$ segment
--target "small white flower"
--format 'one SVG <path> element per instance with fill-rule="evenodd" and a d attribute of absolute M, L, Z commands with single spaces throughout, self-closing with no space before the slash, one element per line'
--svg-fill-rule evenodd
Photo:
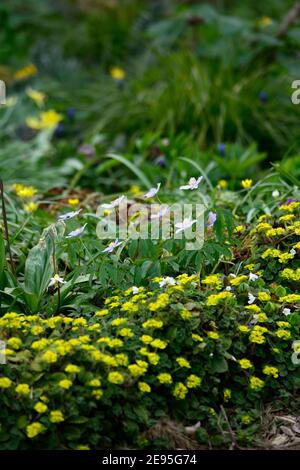
<path fill-rule="evenodd" d="M 70 232 L 65 238 L 71 238 L 80 237 L 83 233 L 87 224 L 86 222 L 83 226 L 75 230 Z"/>
<path fill-rule="evenodd" d="M 272 193 L 272 197 L 274 198 L 278 198 L 280 196 L 280 192 L 278 190 L 274 190 Z"/>
<path fill-rule="evenodd" d="M 249 274 L 249 281 L 256 281 L 259 277 L 258 275 L 251 272 Z"/>
<path fill-rule="evenodd" d="M 175 224 L 175 226 L 177 229 L 175 233 L 177 234 L 190 228 L 194 225 L 193 224 L 197 222 L 197 220 L 188 219 L 184 219 L 182 223 L 179 223 Z"/>
<path fill-rule="evenodd" d="M 293 257 L 296 253 L 296 250 L 295 249 L 291 249 L 290 252 L 291 255 L 292 253 Z"/>
<path fill-rule="evenodd" d="M 161 184 L 162 183 L 158 183 L 156 188 L 151 188 L 148 192 L 143 195 L 144 199 L 149 199 L 154 197 L 159 191 Z"/>
<path fill-rule="evenodd" d="M 248 296 L 248 304 L 250 305 L 254 303 L 256 299 L 256 298 L 253 294 L 249 293 Z"/>
<path fill-rule="evenodd" d="M 291 310 L 288 308 L 284 308 L 283 310 L 283 314 L 287 316 L 291 314 Z"/>
<path fill-rule="evenodd" d="M 58 220 L 62 220 L 63 221 L 71 219 L 75 217 L 80 213 L 82 209 L 78 209 L 80 210 L 70 212 L 63 214 L 62 214 L 58 216 Z"/>
<path fill-rule="evenodd" d="M 230 286 L 228 286 L 224 289 L 229 292 L 232 290 L 232 287 Z"/>
<path fill-rule="evenodd" d="M 176 285 L 176 280 L 174 278 L 170 277 L 165 277 L 159 282 L 159 286 L 162 287 L 166 285 L 168 285 L 172 286 Z"/>
<path fill-rule="evenodd" d="M 106 204 L 107 203 L 103 204 L 102 203 L 102 207 L 106 209 L 111 209 L 116 207 L 119 206 L 124 199 L 126 197 L 123 195 L 119 197 L 111 202 L 112 203 Z"/>
<path fill-rule="evenodd" d="M 101 252 L 106 253 L 112 253 L 115 248 L 122 244 L 122 241 L 119 241 L 117 238 L 115 241 L 110 243 L 107 248 L 106 248 Z"/>
<path fill-rule="evenodd" d="M 253 324 L 255 325 L 258 321 L 258 317 L 259 318 L 257 314 L 254 314 L 251 320 L 250 321 L 250 325 L 254 325 Z"/>
<path fill-rule="evenodd" d="M 63 278 L 58 275 L 59 274 L 55 274 L 50 280 L 48 287 L 57 286 L 60 284 L 64 284 L 66 283 Z"/>
<path fill-rule="evenodd" d="M 187 185 L 180 186 L 180 190 L 193 190 L 198 189 L 198 187 L 203 178 L 203 176 L 200 176 L 200 177 L 196 179 L 197 178 L 191 177 L 189 180 Z"/>
<path fill-rule="evenodd" d="M 133 286 L 132 287 L 132 293 L 135 294 L 133 295 L 138 294 L 139 290 L 139 287 Z"/>

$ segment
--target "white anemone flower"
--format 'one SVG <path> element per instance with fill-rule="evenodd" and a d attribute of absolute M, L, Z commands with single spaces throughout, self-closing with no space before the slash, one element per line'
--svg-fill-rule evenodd
<path fill-rule="evenodd" d="M 117 247 L 122 244 L 122 241 L 119 241 L 117 238 L 115 241 L 110 243 L 107 248 L 106 248 L 101 252 L 106 253 L 112 253 L 116 247 Z"/>
<path fill-rule="evenodd" d="M 49 288 L 51 287 L 61 285 L 66 283 L 63 278 L 58 275 L 60 274 L 56 274 L 52 277 L 51 278 L 48 286 Z"/>
<path fill-rule="evenodd" d="M 161 184 L 162 183 L 158 183 L 156 188 L 151 188 L 148 192 L 143 195 L 144 199 L 149 199 L 154 197 L 159 191 Z"/>
<path fill-rule="evenodd" d="M 200 176 L 200 177 L 196 179 L 195 177 L 191 177 L 189 180 L 187 185 L 180 186 L 180 190 L 193 190 L 198 189 L 198 187 L 203 178 L 203 176 Z"/>
<path fill-rule="evenodd" d="M 288 308 L 284 308 L 283 310 L 283 314 L 287 316 L 291 314 L 291 310 Z"/>
<path fill-rule="evenodd" d="M 176 280 L 172 277 L 166 276 L 168 277 L 164 277 L 159 283 L 159 286 L 162 287 L 164 287 L 166 285 L 172 286 L 176 285 Z"/>
<path fill-rule="evenodd" d="M 248 304 L 250 305 L 254 303 L 256 299 L 256 298 L 253 294 L 249 293 L 248 296 Z"/>
<path fill-rule="evenodd" d="M 176 224 L 175 225 L 175 226 L 177 229 L 175 233 L 177 234 L 190 228 L 198 221 L 196 220 L 194 220 L 186 218 L 186 220 L 185 218 L 181 224 L 181 222 Z"/>
<path fill-rule="evenodd" d="M 259 276 L 251 272 L 249 274 L 249 281 L 256 281 L 259 277 Z"/>
<path fill-rule="evenodd" d="M 106 204 L 107 203 L 103 204 L 102 203 L 102 207 L 106 209 L 111 209 L 116 207 L 119 206 L 124 199 L 125 197 L 125 195 L 123 195 L 119 197 L 111 202 L 112 203 Z"/>
<path fill-rule="evenodd" d="M 131 286 L 133 287 L 130 289 L 132 289 L 132 293 L 135 295 L 136 293 L 137 295 L 140 289 L 138 288 L 140 287 L 135 286 Z"/>
<path fill-rule="evenodd" d="M 82 209 L 80 209 L 75 211 L 74 211 L 59 215 L 57 219 L 63 221 L 71 219 L 75 217 L 80 213 Z"/>
<path fill-rule="evenodd" d="M 68 235 L 67 234 L 65 238 L 73 238 L 80 237 L 83 233 L 87 224 L 86 222 L 83 226 L 78 228 L 73 231 L 71 231 Z"/>

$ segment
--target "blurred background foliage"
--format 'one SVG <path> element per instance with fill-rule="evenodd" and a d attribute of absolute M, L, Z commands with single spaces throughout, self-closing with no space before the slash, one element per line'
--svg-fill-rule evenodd
<path fill-rule="evenodd" d="M 95 186 L 100 182 L 105 187 L 118 191 L 133 178 L 132 170 L 119 160 L 106 158 L 108 153 L 120 153 L 152 181 L 163 172 L 168 182 L 178 174 L 190 173 L 194 170 L 179 157 L 187 157 L 208 170 L 213 180 L 224 176 L 233 182 L 235 178 L 257 174 L 258 169 L 263 173 L 273 161 L 279 163 L 279 169 L 300 176 L 299 120 L 300 107 L 291 103 L 291 82 L 300 77 L 300 23 L 298 17 L 286 27 L 285 17 L 295 1 L 271 0 L 264 2 L 225 0 L 206 1 L 136 0 L 9 0 L 0 3 L 1 32 L 0 77 L 7 82 L 8 96 L 18 95 L 18 103 L 13 109 L 1 107 L 0 118 L 2 151 L 0 158 L 1 173 L 8 181 L 15 178 L 49 186 L 71 180 L 71 185 Z M 36 111 L 25 92 L 28 85 L 47 94 L 47 108 L 53 108 L 66 117 L 55 133 L 27 133 L 25 118 Z M 14 81 L 14 72 L 29 63 L 34 63 L 39 71 L 37 75 L 25 81 Z M 127 76 L 121 81 L 113 80 L 108 71 L 115 66 L 123 68 Z M 78 150 L 82 144 L 93 145 L 94 155 L 81 154 Z M 75 118 L 69 119 L 65 116 L 72 107 Z M 161 142 L 167 137 L 171 145 L 165 146 Z"/>

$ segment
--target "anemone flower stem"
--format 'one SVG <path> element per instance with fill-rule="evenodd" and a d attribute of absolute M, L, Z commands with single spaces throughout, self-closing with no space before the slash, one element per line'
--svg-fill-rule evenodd
<path fill-rule="evenodd" d="M 58 274 L 56 259 L 55 241 L 52 238 L 53 246 L 53 250 L 52 257 L 54 274 Z M 61 298 L 60 285 L 58 281 L 57 286 L 57 302 L 56 313 L 58 313 L 60 308 L 61 300 Z"/>
<path fill-rule="evenodd" d="M 10 263 L 13 274 L 16 275 L 15 267 L 14 265 L 11 248 L 10 243 L 8 227 L 6 209 L 4 195 L 4 187 L 2 179 L 0 179 L 0 189 L 1 195 L 2 211 L 4 226 L 6 242 L 7 242 L 7 247 L 9 255 Z"/>

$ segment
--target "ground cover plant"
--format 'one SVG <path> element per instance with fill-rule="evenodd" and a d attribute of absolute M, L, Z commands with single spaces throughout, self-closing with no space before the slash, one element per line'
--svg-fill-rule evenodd
<path fill-rule="evenodd" d="M 299 445 L 300 284 L 300 170 L 298 129 L 299 107 L 291 101 L 292 82 L 298 78 L 299 8 L 291 2 L 271 1 L 269 9 L 249 2 L 164 2 L 108 1 L 28 2 L 26 8 L 17 0 L 0 7 L 0 13 L 6 20 L 2 35 L 0 78 L 6 83 L 6 103 L 0 107 L 1 135 L 0 316 L 0 449 L 166 449 L 290 447 Z M 200 226 L 192 213 L 178 221 L 172 209 L 175 205 L 202 206 Z M 167 236 L 141 237 L 144 228 L 149 234 L 155 221 L 169 223 Z M 108 229 L 119 229 L 126 220 L 126 236 L 110 236 Z M 200 244 L 188 248 L 189 229 Z M 283 423 L 275 436 L 273 421 Z"/>

